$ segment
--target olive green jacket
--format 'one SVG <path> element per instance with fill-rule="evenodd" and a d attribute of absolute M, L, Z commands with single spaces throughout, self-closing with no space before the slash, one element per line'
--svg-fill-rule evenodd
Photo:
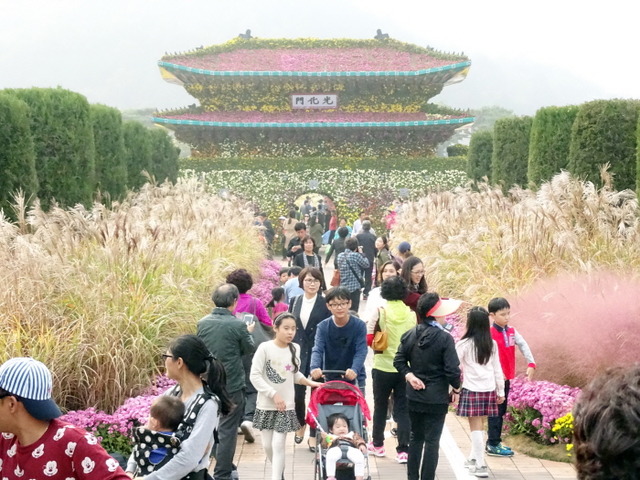
<path fill-rule="evenodd" d="M 227 392 L 233 393 L 245 388 L 245 373 L 242 360 L 242 355 L 251 354 L 255 351 L 254 341 L 244 322 L 234 316 L 228 309 L 215 307 L 211 313 L 200 320 L 197 326 L 197 336 L 203 340 L 210 352 L 222 362 L 226 371 L 227 383 Z"/>

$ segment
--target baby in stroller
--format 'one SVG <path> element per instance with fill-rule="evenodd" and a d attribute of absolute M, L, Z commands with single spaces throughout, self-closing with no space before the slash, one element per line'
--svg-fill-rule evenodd
<path fill-rule="evenodd" d="M 323 447 L 327 447 L 326 456 L 326 468 L 327 480 L 336 480 L 336 463 L 343 457 L 343 449 L 346 449 L 346 456 L 353 465 L 355 480 L 363 480 L 365 468 L 366 441 L 357 433 L 350 430 L 349 420 L 347 416 L 341 413 L 333 413 L 327 417 L 327 424 L 329 432 L 325 437 L 323 441 Z"/>
<path fill-rule="evenodd" d="M 320 447 L 316 453 L 316 480 L 334 479 L 341 480 L 354 480 L 354 475 L 357 480 L 370 479 L 368 461 L 365 447 L 367 439 L 366 421 L 371 418 L 367 404 L 363 395 L 359 388 L 349 383 L 341 381 L 330 381 L 323 384 L 312 392 L 308 410 L 307 423 L 313 427 L 317 427 L 316 438 L 317 443 Z"/>

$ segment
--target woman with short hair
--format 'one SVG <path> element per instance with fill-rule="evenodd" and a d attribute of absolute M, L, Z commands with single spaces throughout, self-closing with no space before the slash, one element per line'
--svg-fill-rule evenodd
<path fill-rule="evenodd" d="M 293 341 L 300 346 L 300 370 L 305 376 L 309 376 L 311 354 L 315 341 L 316 329 L 319 323 L 331 315 L 321 291 L 323 277 L 320 270 L 308 267 L 302 270 L 298 276 L 299 284 L 305 293 L 291 299 L 289 303 L 289 312 L 293 314 L 296 319 L 297 330 Z M 295 409 L 301 427 L 296 433 L 294 439 L 296 443 L 301 443 L 305 432 L 306 405 L 305 400 L 306 389 L 302 386 L 295 385 Z M 315 443 L 315 429 L 311 429 L 309 436 Z"/>

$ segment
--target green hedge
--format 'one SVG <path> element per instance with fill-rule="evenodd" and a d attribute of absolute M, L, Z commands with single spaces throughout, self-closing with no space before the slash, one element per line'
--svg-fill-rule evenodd
<path fill-rule="evenodd" d="M 152 169 L 151 159 L 152 155 L 152 148 L 150 136 L 147 129 L 140 123 L 133 121 L 128 121 L 123 123 L 123 133 L 125 149 L 125 155 L 127 167 L 128 187 L 132 189 L 136 189 L 143 185 L 147 180 L 143 172 L 151 173 Z"/>
<path fill-rule="evenodd" d="M 640 102 L 636 100 L 597 100 L 580 105 L 572 130 L 568 170 L 573 174 L 591 181 L 598 185 L 602 184 L 599 173 L 599 167 L 609 162 L 615 188 L 619 190 L 636 188 L 636 154 L 638 115 L 640 106 Z"/>
<path fill-rule="evenodd" d="M 151 172 L 157 182 L 161 183 L 168 179 L 171 183 L 176 183 L 178 175 L 178 162 L 180 149 L 174 146 L 172 141 L 164 129 L 157 128 L 148 131 L 151 143 Z"/>
<path fill-rule="evenodd" d="M 122 124 L 122 117 L 119 110 L 103 105 L 91 105 L 91 116 L 96 154 L 95 161 L 96 176 L 98 187 L 103 193 L 108 193 L 112 199 L 117 199 L 125 195 L 127 180 L 127 169 Z"/>
<path fill-rule="evenodd" d="M 26 103 L 11 95 L 0 92 L 0 209 L 4 210 L 6 216 L 12 217 L 10 206 L 13 202 L 13 195 L 21 189 L 27 199 L 38 192 L 38 182 L 35 164 L 35 153 L 33 140 L 30 130 L 29 108 Z"/>
<path fill-rule="evenodd" d="M 543 182 L 548 180 L 555 174 L 567 168 L 570 148 L 572 127 L 578 111 L 578 106 L 571 106 L 557 107 L 553 106 L 538 109 L 532 123 L 529 149 L 528 180 L 538 185 Z"/>
<path fill-rule="evenodd" d="M 401 170 L 418 171 L 425 170 L 434 171 L 457 170 L 467 171 L 467 162 L 465 157 L 424 157 L 414 158 L 406 157 L 384 158 L 323 157 L 275 158 L 264 159 L 256 158 L 235 158 L 209 159 L 192 157 L 180 160 L 180 169 L 189 169 L 198 172 L 203 172 L 225 170 L 264 170 L 287 171 L 292 172 L 320 168 L 324 169 L 335 168 L 346 170 L 364 170 L 371 169 L 383 171 L 388 170 Z"/>
<path fill-rule="evenodd" d="M 532 117 L 516 117 L 514 118 L 505 118 L 497 120 L 494 126 L 491 179 L 493 183 L 501 183 L 506 191 L 514 185 L 527 186 L 527 178 L 529 142 L 532 121 Z"/>
<path fill-rule="evenodd" d="M 464 157 L 468 156 L 469 146 L 461 144 L 454 144 L 456 145 L 451 145 L 446 148 L 448 157 L 455 157 L 460 156 Z"/>
<path fill-rule="evenodd" d="M 493 134 L 491 130 L 485 130 L 474 133 L 471 138 L 469 148 L 467 159 L 468 159 L 467 173 L 470 178 L 476 181 L 481 181 L 485 176 L 491 181 L 491 167 L 493 147 Z"/>
<path fill-rule="evenodd" d="M 52 198 L 56 199 L 60 204 L 70 206 L 80 203 L 90 205 L 95 191 L 94 142 L 89 110 L 89 104 L 84 96 L 61 88 L 51 89 L 32 88 L 7 91 L 24 101 L 30 107 L 31 127 L 31 134 L 34 140 L 39 187 L 38 195 L 44 208 L 48 207 Z"/>

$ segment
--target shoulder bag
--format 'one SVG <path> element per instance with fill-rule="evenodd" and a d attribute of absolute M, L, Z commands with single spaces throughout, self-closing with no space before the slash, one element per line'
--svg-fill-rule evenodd
<path fill-rule="evenodd" d="M 386 321 L 386 313 L 384 307 L 378 307 L 378 319 L 374 331 L 374 338 L 371 346 L 375 354 L 379 354 L 384 352 L 388 347 L 388 332 L 382 328 L 386 325 L 380 323 Z"/>

